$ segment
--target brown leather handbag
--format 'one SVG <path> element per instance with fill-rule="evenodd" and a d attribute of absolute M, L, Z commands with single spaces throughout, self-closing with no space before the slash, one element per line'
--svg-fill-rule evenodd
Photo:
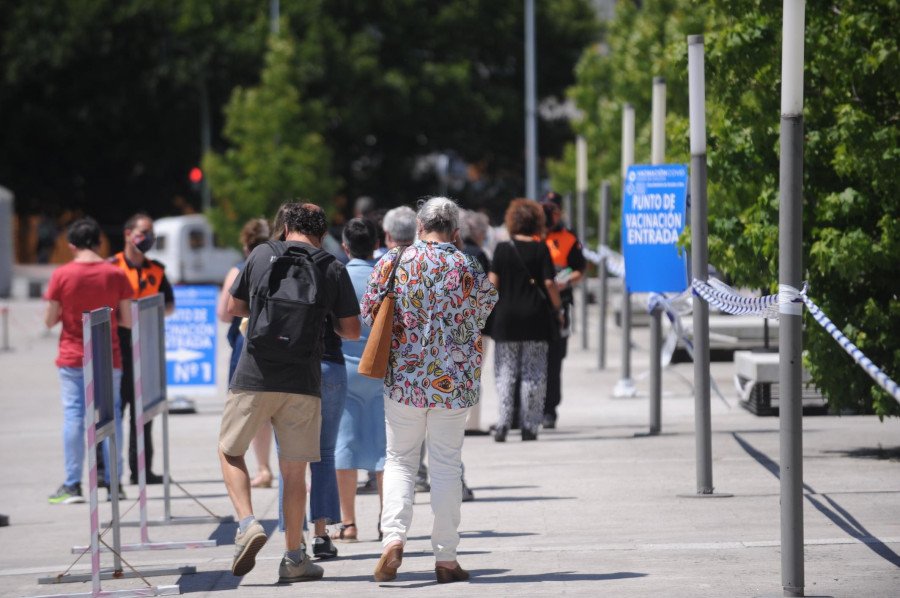
<path fill-rule="evenodd" d="M 394 289 L 396 272 L 406 247 L 402 247 L 399 251 L 392 267 L 387 289 L 384 296 L 374 309 L 375 315 L 371 330 L 358 367 L 358 373 L 364 376 L 381 380 L 386 374 L 390 357 L 393 328 L 393 318 L 396 299 Z"/>

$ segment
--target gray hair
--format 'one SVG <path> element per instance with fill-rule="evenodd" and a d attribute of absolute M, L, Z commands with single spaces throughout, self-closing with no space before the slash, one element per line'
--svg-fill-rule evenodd
<path fill-rule="evenodd" d="M 416 213 L 412 208 L 405 206 L 401 206 L 390 210 L 385 214 L 382 225 L 383 230 L 387 232 L 395 242 L 403 244 L 410 244 L 415 240 L 416 232 Z"/>
<path fill-rule="evenodd" d="M 454 200 L 444 197 L 432 197 L 420 203 L 419 211 L 417 217 L 425 232 L 439 232 L 450 233 L 454 231 L 458 228 L 459 216 L 459 208 Z"/>
<path fill-rule="evenodd" d="M 485 214 L 471 210 L 460 210 L 460 236 L 465 241 L 472 241 L 478 243 L 486 238 L 488 233 L 488 229 L 490 225 L 488 217 Z"/>

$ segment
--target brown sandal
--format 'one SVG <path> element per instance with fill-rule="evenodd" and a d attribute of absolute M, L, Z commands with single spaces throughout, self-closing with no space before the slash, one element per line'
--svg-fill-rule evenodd
<path fill-rule="evenodd" d="M 336 532 L 331 535 L 331 539 L 343 542 L 357 542 L 358 540 L 356 533 L 357 525 L 353 522 L 345 524 L 342 523 Z M 346 533 L 350 528 L 354 528 L 354 534 L 352 537 Z"/>
<path fill-rule="evenodd" d="M 402 565 L 403 547 L 401 544 L 395 544 L 388 549 L 387 552 L 383 553 L 374 571 L 374 577 L 375 581 L 380 582 L 390 581 L 396 579 L 397 575 L 397 569 Z"/>

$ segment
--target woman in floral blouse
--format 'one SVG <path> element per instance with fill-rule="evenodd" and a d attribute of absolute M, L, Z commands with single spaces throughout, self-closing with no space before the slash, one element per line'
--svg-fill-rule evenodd
<path fill-rule="evenodd" d="M 434 517 L 432 536 L 437 581 L 442 583 L 463 580 L 470 576 L 456 561 L 461 498 L 461 451 L 468 408 L 478 403 L 483 359 L 481 329 L 497 299 L 497 292 L 479 264 L 459 250 L 458 206 L 448 198 L 438 197 L 427 200 L 418 211 L 418 240 L 411 246 L 393 249 L 382 257 L 369 280 L 360 307 L 365 324 L 373 324 L 375 308 L 384 293 L 395 259 L 401 260 L 396 273 L 392 349 L 384 385 L 387 455 L 384 471 L 384 499 L 382 515 L 383 554 L 374 573 L 377 582 L 396 578 L 412 517 L 415 479 L 421 444 L 426 439 L 431 473 L 431 504 Z"/>

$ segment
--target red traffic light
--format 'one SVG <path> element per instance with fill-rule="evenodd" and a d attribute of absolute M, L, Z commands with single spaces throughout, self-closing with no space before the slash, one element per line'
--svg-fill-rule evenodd
<path fill-rule="evenodd" d="M 190 170 L 189 174 L 189 178 L 191 182 L 196 184 L 201 182 L 203 175 L 202 171 L 199 167 L 195 167 Z"/>

